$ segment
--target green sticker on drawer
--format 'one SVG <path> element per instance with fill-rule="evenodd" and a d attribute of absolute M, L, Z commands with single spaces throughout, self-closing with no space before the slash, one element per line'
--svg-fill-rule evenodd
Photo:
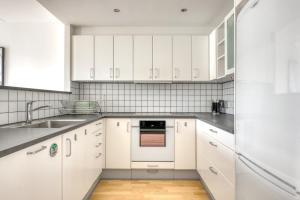
<path fill-rule="evenodd" d="M 58 149 L 58 145 L 55 143 L 53 143 L 50 147 L 50 155 L 51 157 L 55 157 L 57 153 Z"/>

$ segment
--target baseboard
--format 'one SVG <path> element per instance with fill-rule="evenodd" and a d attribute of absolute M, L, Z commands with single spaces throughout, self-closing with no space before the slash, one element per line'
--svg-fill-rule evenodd
<path fill-rule="evenodd" d="M 97 179 L 96 179 L 87 193 L 83 199 L 84 200 L 89 200 L 91 197 L 98 184 L 100 180 L 101 175 L 99 175 Z"/>
<path fill-rule="evenodd" d="M 101 176 L 101 179 L 109 179 L 107 180 L 116 179 L 155 179 L 178 180 L 182 179 L 191 180 L 199 180 L 200 178 L 196 170 L 184 170 L 164 169 L 103 169 Z"/>

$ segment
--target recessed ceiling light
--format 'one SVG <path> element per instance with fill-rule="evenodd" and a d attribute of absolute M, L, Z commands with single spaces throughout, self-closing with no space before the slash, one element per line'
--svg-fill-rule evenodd
<path fill-rule="evenodd" d="M 189 10 L 187 8 L 183 8 L 179 11 L 183 12 L 187 12 Z"/>
<path fill-rule="evenodd" d="M 118 8 L 112 10 L 116 13 L 119 13 L 120 11 L 120 9 L 116 9 Z"/>

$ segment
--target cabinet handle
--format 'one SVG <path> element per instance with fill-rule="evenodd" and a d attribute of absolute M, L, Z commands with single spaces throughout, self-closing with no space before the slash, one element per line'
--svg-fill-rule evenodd
<path fill-rule="evenodd" d="M 209 169 L 213 174 L 218 175 L 218 173 L 213 167 L 209 167 Z"/>
<path fill-rule="evenodd" d="M 102 135 L 102 133 L 99 133 L 95 135 L 97 137 Z"/>
<path fill-rule="evenodd" d="M 69 142 L 69 154 L 66 155 L 66 157 L 70 157 L 72 153 L 72 143 L 70 139 L 68 138 L 67 137 L 66 141 Z"/>
<path fill-rule="evenodd" d="M 113 79 L 113 68 L 110 68 L 110 79 Z"/>
<path fill-rule="evenodd" d="M 103 143 L 98 143 L 95 147 L 97 148 L 101 146 L 102 144 Z"/>
<path fill-rule="evenodd" d="M 209 129 L 209 131 L 214 133 L 218 133 L 219 132 L 213 129 Z"/>
<path fill-rule="evenodd" d="M 127 122 L 127 133 L 129 133 L 129 128 L 130 130 L 129 125 L 130 127 L 130 122 Z"/>
<path fill-rule="evenodd" d="M 153 75 L 153 68 L 150 68 L 149 70 L 150 72 L 149 79 L 152 79 Z"/>
<path fill-rule="evenodd" d="M 97 158 L 99 158 L 102 154 L 103 153 L 99 153 L 96 157 Z"/>
<path fill-rule="evenodd" d="M 77 141 L 77 134 L 74 134 L 74 141 Z"/>
<path fill-rule="evenodd" d="M 155 68 L 155 79 L 159 78 L 159 69 L 157 68 Z"/>
<path fill-rule="evenodd" d="M 199 78 L 199 69 L 197 68 L 193 68 L 193 78 Z"/>
<path fill-rule="evenodd" d="M 179 122 L 176 122 L 176 133 L 180 132 L 179 131 Z"/>
<path fill-rule="evenodd" d="M 103 123 L 101 122 L 100 122 L 95 125 L 101 125 Z"/>
<path fill-rule="evenodd" d="M 147 167 L 156 168 L 160 166 L 158 165 L 152 165 L 148 164 Z"/>
<path fill-rule="evenodd" d="M 115 78 L 119 78 L 120 76 L 120 69 L 119 68 L 115 68 L 116 72 L 116 74 Z"/>
<path fill-rule="evenodd" d="M 90 68 L 90 78 L 93 79 L 94 77 L 94 68 Z"/>
<path fill-rule="evenodd" d="M 210 141 L 209 144 L 214 147 L 218 147 L 218 145 Z"/>
<path fill-rule="evenodd" d="M 31 151 L 27 152 L 27 155 L 33 155 L 38 153 L 46 149 L 48 147 L 46 146 L 41 146 L 40 148 L 34 151 Z"/>

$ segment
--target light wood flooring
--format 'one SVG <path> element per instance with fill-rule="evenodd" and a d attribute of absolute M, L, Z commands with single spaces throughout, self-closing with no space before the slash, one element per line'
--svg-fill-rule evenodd
<path fill-rule="evenodd" d="M 90 200 L 209 200 L 208 195 L 205 190 L 200 181 L 192 180 L 102 180 L 97 186 Z"/>

